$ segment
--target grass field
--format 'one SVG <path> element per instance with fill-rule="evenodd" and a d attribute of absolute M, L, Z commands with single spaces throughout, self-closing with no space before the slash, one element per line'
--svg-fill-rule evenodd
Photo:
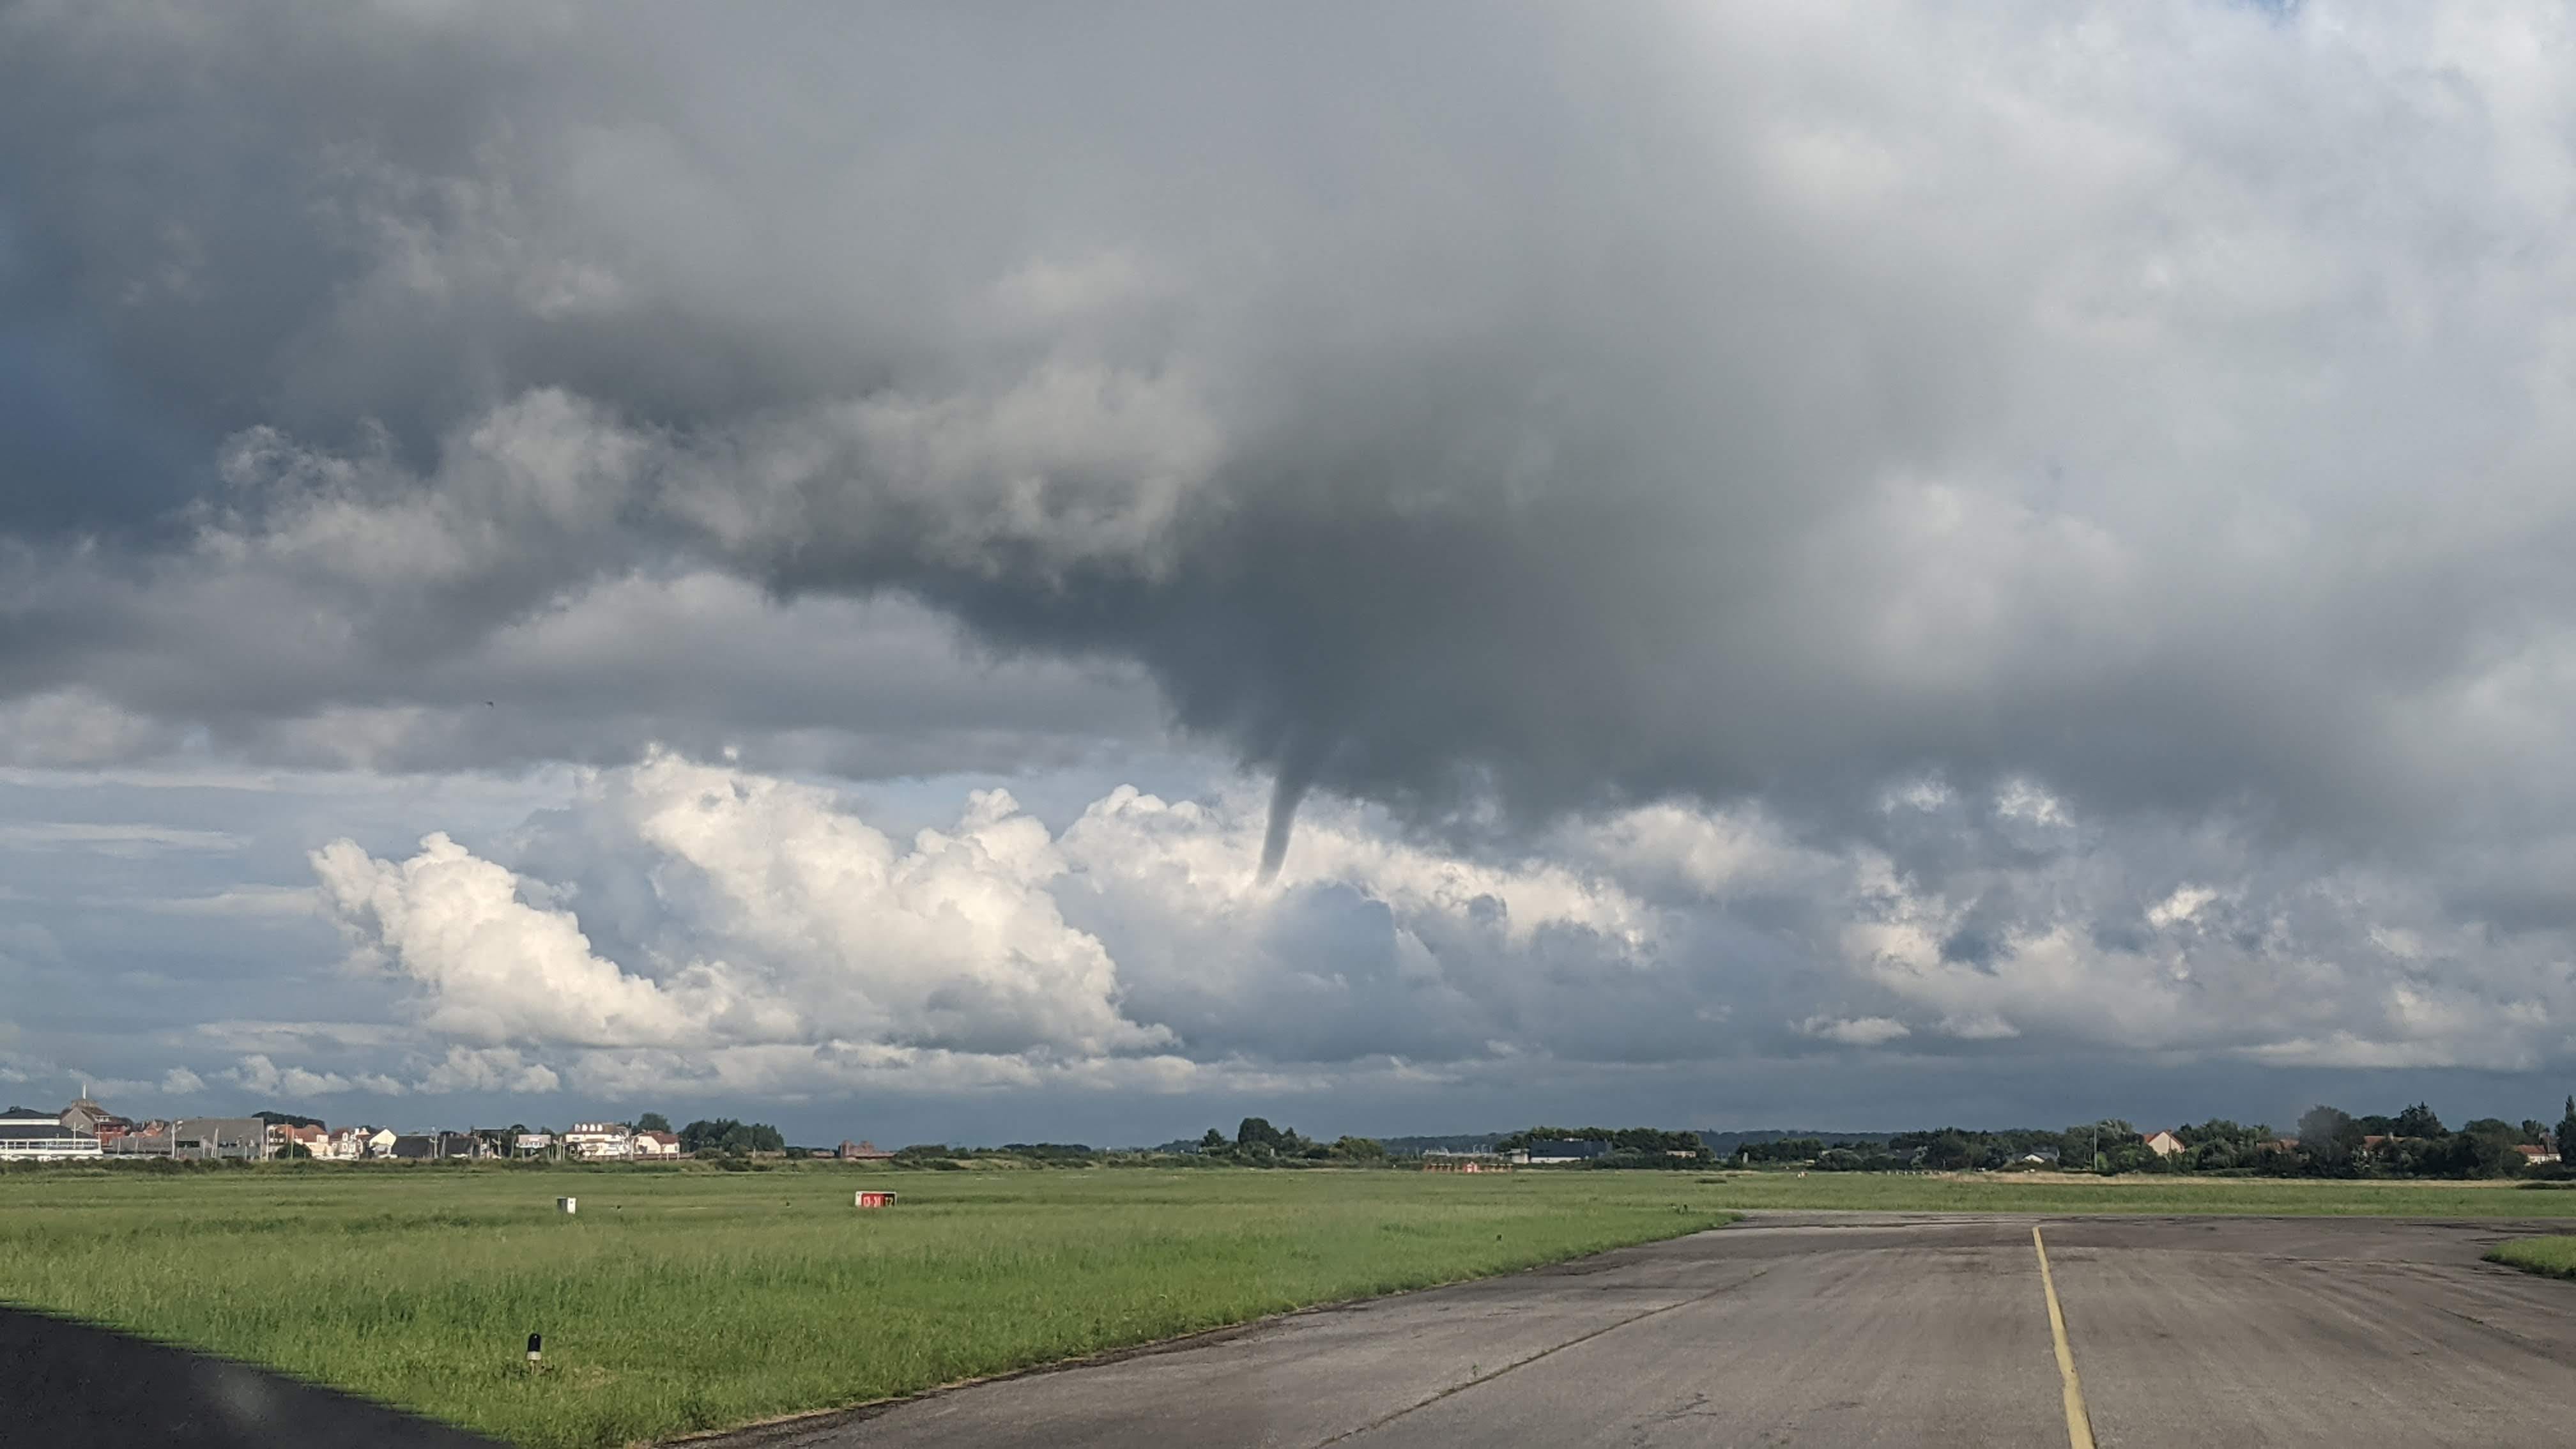
<path fill-rule="evenodd" d="M 2576 1236 L 2553 1235 L 2515 1240 L 2500 1245 L 2484 1256 L 2486 1261 L 2512 1266 L 2533 1273 L 2562 1278 L 2576 1278 Z"/>
<path fill-rule="evenodd" d="M 1724 1223 L 1736 1209 L 2576 1217 L 2576 1191 L 2525 1191 L 2508 1184 L 1853 1174 L 1556 1172 L 1474 1177 L 1412 1173 L 1107 1170 L 1005 1172 L 385 1170 L 314 1167 L 178 1175 L 53 1171 L 0 1174 L 0 1296 L 284 1368 L 534 1446 L 611 1446 L 869 1399 L 1258 1317 L 1292 1307 L 1490 1274 Z M 2576 1236 L 2507 1244 L 2498 1262 L 2576 1273 Z M 849 1195 L 858 1184 L 901 1191 L 895 1211 L 857 1212 Z M 546 1334 L 546 1371 L 531 1377 L 520 1356 L 528 1331 Z M 560 1194 L 580 1197 L 577 1217 L 553 1212 Z"/>
<path fill-rule="evenodd" d="M 167 1176 L 53 1172 L 0 1175 L 0 1297 L 287 1369 L 532 1446 L 610 1446 L 868 1399 L 1248 1319 L 1297 1306 L 1499 1272 L 1726 1222 L 1689 1174 L 1564 1173 L 1477 1177 L 1388 1172 L 1119 1171 L 946 1173 L 376 1170 L 322 1167 Z M 902 1192 L 893 1211 L 855 1211 L 850 1192 L 859 1184 Z M 546 1369 L 532 1378 L 521 1357 L 527 1332 L 544 1333 Z M 553 1211 L 559 1193 L 580 1198 L 576 1217 Z"/>
<path fill-rule="evenodd" d="M 2301 1179 L 2225 1179 L 2137 1175 L 2114 1177 L 2002 1174 L 1927 1175 L 1840 1173 L 1745 1172 L 1697 1175 L 1695 1188 L 1721 1207 L 1748 1209 L 1813 1209 L 2081 1213 L 2528 1217 L 2576 1217 L 2576 1190 L 2532 1190 L 2509 1181 L 2344 1181 Z"/>

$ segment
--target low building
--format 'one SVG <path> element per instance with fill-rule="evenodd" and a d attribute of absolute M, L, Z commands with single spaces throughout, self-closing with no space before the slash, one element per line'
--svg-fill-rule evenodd
<path fill-rule="evenodd" d="M 475 1134 L 449 1131 L 436 1133 L 436 1156 L 441 1159 L 474 1160 L 490 1155 L 490 1146 Z"/>
<path fill-rule="evenodd" d="M 474 1140 L 464 1133 L 442 1132 L 396 1134 L 391 1145 L 383 1155 L 393 1160 L 406 1161 L 442 1161 L 450 1158 L 469 1159 L 474 1155 Z"/>
<path fill-rule="evenodd" d="M 41 1162 L 99 1158 L 101 1149 L 96 1135 L 64 1125 L 60 1114 L 12 1106 L 0 1115 L 0 1162 Z"/>
<path fill-rule="evenodd" d="M 227 1159 L 259 1160 L 268 1156 L 268 1124 L 257 1118 L 196 1118 L 144 1124 L 101 1145 L 108 1155 L 123 1157 L 146 1156 L 204 1160 Z"/>
<path fill-rule="evenodd" d="M 846 1161 L 890 1161 L 894 1155 L 891 1151 L 879 1148 L 870 1142 L 863 1140 L 855 1143 L 845 1140 L 840 1144 L 836 1154 L 839 1159 Z"/>
<path fill-rule="evenodd" d="M 2514 1149 L 2523 1159 L 2524 1165 L 2529 1166 L 2556 1163 L 2561 1160 L 2560 1154 L 2543 1145 L 2529 1144 L 2516 1144 Z"/>
<path fill-rule="evenodd" d="M 1530 1142 L 1527 1147 L 1528 1160 L 1531 1165 L 1566 1164 L 1589 1161 L 1606 1155 L 1611 1147 L 1607 1141 L 1589 1139 L 1560 1139 Z"/>
<path fill-rule="evenodd" d="M 639 1159 L 676 1159 L 683 1155 L 680 1141 L 676 1134 L 661 1130 L 638 1131 L 633 1138 L 633 1155 Z"/>
<path fill-rule="evenodd" d="M 633 1157 L 633 1129 L 626 1124 L 601 1122 L 578 1122 L 563 1136 L 566 1155 L 582 1160 L 612 1160 Z"/>
<path fill-rule="evenodd" d="M 519 1132 L 513 1137 L 512 1148 L 515 1155 L 522 1158 L 546 1156 L 553 1149 L 554 1141 L 552 1134 L 544 1132 Z"/>
<path fill-rule="evenodd" d="M 2184 1145 L 2172 1131 L 2160 1130 L 2144 1137 L 2144 1145 L 2160 1157 L 2170 1157 L 2184 1151 Z"/>

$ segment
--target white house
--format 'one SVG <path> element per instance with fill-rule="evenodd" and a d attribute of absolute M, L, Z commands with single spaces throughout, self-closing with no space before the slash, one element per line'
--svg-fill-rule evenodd
<path fill-rule="evenodd" d="M 533 1157 L 545 1155 L 553 1145 L 553 1136 L 545 1132 L 519 1132 L 514 1135 L 513 1150 L 518 1157 Z"/>
<path fill-rule="evenodd" d="M 379 1128 L 371 1130 L 361 1129 L 365 1156 L 375 1158 L 390 1156 L 399 1135 L 390 1128 Z"/>
<path fill-rule="evenodd" d="M 567 1155 L 584 1160 L 626 1159 L 634 1155 L 633 1131 L 627 1124 L 599 1122 L 578 1122 L 563 1136 Z"/>
<path fill-rule="evenodd" d="M 681 1145 L 677 1136 L 669 1131 L 648 1130 L 635 1133 L 633 1140 L 633 1155 L 639 1159 L 677 1159 L 681 1154 Z"/>

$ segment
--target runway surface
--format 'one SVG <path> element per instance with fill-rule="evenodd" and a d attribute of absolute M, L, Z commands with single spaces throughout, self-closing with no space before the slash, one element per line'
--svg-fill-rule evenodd
<path fill-rule="evenodd" d="M 1427 1449 L 1473 1446 L 1734 1446 L 2062 1445 L 2141 1446 L 2483 1446 L 2576 1443 L 2576 1287 L 2479 1262 L 2503 1238 L 2568 1229 L 2568 1223 L 1762 1213 L 1729 1228 L 1504 1278 L 1298 1314 L 1096 1362 L 726 1437 L 728 1449 L 996 1449 L 1140 1444 Z M 2044 1243 L 2081 1407 L 2062 1373 L 2033 1227 Z"/>

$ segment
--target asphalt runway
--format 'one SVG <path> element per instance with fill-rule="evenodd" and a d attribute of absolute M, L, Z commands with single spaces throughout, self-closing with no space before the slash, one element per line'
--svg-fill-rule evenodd
<path fill-rule="evenodd" d="M 2042 1445 L 2161 1446 L 2502 1446 L 2576 1443 L 2576 1287 L 2479 1262 L 2494 1242 L 2569 1224 L 2348 1219 L 2140 1218 L 1762 1213 L 1730 1228 L 1503 1278 L 1282 1317 L 1099 1361 L 724 1437 L 728 1449 L 990 1449 L 1157 1445 L 1464 1449 L 1468 1446 L 1756 1446 Z M 2062 1367 L 2034 1226 L 2044 1247 L 2074 1381 Z"/>

